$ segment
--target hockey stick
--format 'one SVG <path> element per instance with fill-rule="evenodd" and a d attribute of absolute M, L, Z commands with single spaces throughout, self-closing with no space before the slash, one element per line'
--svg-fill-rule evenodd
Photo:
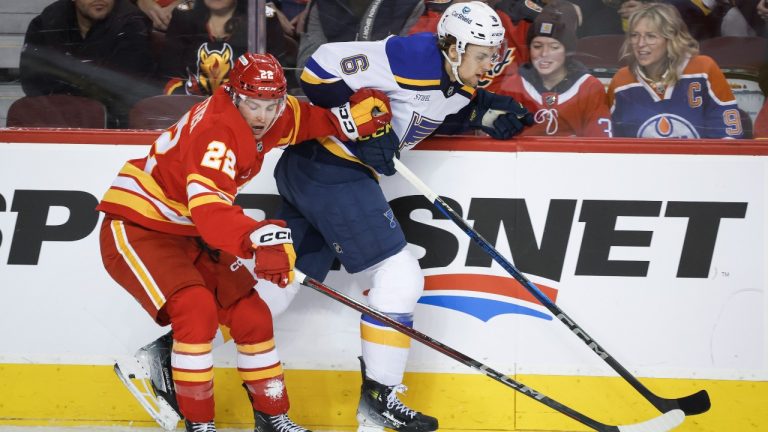
<path fill-rule="evenodd" d="M 303 285 L 311 288 L 348 306 L 362 313 L 373 317 L 396 330 L 425 345 L 465 365 L 474 369 L 499 382 L 569 417 L 597 431 L 604 432 L 662 432 L 671 430 L 681 424 L 685 418 L 685 414 L 680 410 L 672 410 L 652 419 L 637 424 L 614 426 L 601 423 L 552 399 L 541 393 L 513 379 L 422 333 L 395 320 L 386 315 L 302 273 L 298 269 L 294 269 L 296 280 Z"/>
<path fill-rule="evenodd" d="M 711 405 L 708 393 L 704 389 L 687 396 L 675 399 L 663 398 L 655 394 L 646 387 L 579 326 L 540 290 L 531 282 L 512 264 L 506 259 L 485 239 L 398 159 L 394 158 L 395 169 L 428 199 L 446 216 L 462 229 L 466 234 L 486 252 L 558 319 L 563 323 L 637 391 L 655 407 L 661 412 L 679 409 L 687 415 L 694 415 L 708 411 Z"/>

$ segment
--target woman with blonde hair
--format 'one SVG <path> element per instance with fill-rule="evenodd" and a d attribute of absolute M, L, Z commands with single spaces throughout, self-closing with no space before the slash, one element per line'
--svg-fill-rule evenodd
<path fill-rule="evenodd" d="M 690 34 L 677 9 L 669 4 L 652 3 L 630 15 L 629 28 L 621 53 L 623 58 L 628 59 L 628 65 L 617 72 L 608 88 L 608 99 L 612 115 L 615 136 L 659 138 L 743 138 L 743 131 L 738 106 L 723 73 L 710 57 L 699 55 L 698 43 Z"/>

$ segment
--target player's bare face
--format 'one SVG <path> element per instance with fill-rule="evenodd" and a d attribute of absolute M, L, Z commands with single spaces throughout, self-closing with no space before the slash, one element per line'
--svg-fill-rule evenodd
<path fill-rule="evenodd" d="M 239 102 L 238 109 L 239 111 L 252 130 L 255 138 L 261 138 L 275 121 L 278 114 L 280 113 L 282 104 L 284 103 L 283 99 L 263 99 L 247 98 Z"/>
<path fill-rule="evenodd" d="M 488 72 L 492 69 L 494 62 L 498 61 L 498 55 L 499 49 L 496 47 L 491 47 L 468 44 L 463 55 L 461 63 L 458 68 L 458 73 L 459 77 L 464 84 L 472 87 L 476 87 L 484 74 Z"/>
<path fill-rule="evenodd" d="M 649 19 L 643 18 L 638 21 L 630 33 L 630 41 L 632 52 L 638 64 L 653 78 L 660 78 L 664 71 L 667 65 L 667 41 Z"/>
<path fill-rule="evenodd" d="M 113 9 L 115 0 L 75 0 L 75 6 L 79 15 L 91 21 L 99 21 L 104 19 Z"/>
<path fill-rule="evenodd" d="M 548 37 L 538 36 L 531 41 L 530 50 L 531 61 L 535 69 L 543 79 L 550 78 L 558 78 L 562 79 L 566 73 L 566 68 L 565 63 L 566 57 L 566 53 L 564 45 L 556 39 Z"/>

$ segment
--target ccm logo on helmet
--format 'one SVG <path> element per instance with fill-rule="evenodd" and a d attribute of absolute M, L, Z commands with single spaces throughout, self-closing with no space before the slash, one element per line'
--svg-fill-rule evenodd
<path fill-rule="evenodd" d="M 268 243 L 272 241 L 277 240 L 284 241 L 291 240 L 291 235 L 290 231 L 277 231 L 279 232 L 265 233 L 259 237 L 259 243 Z"/>

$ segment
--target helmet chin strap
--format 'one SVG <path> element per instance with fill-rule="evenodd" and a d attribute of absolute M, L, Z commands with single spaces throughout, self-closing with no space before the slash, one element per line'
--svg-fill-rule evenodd
<path fill-rule="evenodd" d="M 458 69 L 461 64 L 462 57 L 463 53 L 463 49 L 459 51 L 459 47 L 457 43 L 456 48 L 458 57 L 458 61 L 452 61 L 445 51 L 441 51 L 442 54 L 451 66 L 451 69 L 455 79 L 460 85 L 466 85 L 461 79 L 459 75 Z"/>

